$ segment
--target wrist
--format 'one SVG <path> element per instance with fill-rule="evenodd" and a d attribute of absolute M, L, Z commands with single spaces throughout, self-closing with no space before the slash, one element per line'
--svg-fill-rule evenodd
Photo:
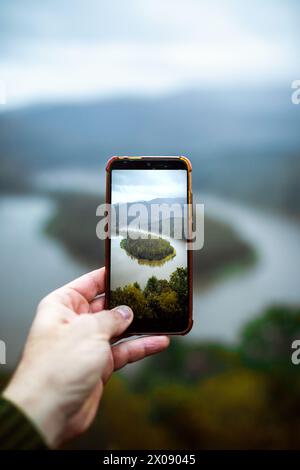
<path fill-rule="evenodd" d="M 61 444 L 63 435 L 63 430 L 65 426 L 65 419 L 63 413 L 60 412 L 57 397 L 49 391 L 50 387 L 35 379 L 27 380 L 23 380 L 17 372 L 8 386 L 3 393 L 4 398 L 5 398 L 14 404 L 23 412 L 36 428 L 43 438 L 49 448 L 56 448 Z"/>

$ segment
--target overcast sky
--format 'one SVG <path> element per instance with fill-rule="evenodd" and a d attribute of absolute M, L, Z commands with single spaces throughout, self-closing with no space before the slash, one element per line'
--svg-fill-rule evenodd
<path fill-rule="evenodd" d="M 113 170 L 112 175 L 112 204 L 127 202 L 142 201 L 146 201 L 160 197 L 161 198 L 176 197 L 185 198 L 187 193 L 187 174 L 185 170 Z"/>
<path fill-rule="evenodd" d="M 202 86 L 222 86 L 246 83 L 288 83 L 299 77 L 300 0 L 100 0 L 0 0 L 0 79 L 5 86 L 8 106 L 39 101 L 78 99 L 119 94 L 156 93 L 170 92 L 175 89 Z"/>

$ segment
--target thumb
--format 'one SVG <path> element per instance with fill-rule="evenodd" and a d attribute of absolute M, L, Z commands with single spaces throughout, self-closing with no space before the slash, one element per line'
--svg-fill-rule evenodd
<path fill-rule="evenodd" d="M 131 308 L 125 305 L 116 307 L 111 310 L 104 310 L 98 313 L 92 315 L 97 318 L 98 328 L 99 333 L 103 336 L 107 337 L 108 340 L 121 335 L 127 328 L 133 320 L 133 313 Z"/>

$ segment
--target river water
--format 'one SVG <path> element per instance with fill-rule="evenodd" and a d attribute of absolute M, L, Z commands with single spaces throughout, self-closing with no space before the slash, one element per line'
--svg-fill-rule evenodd
<path fill-rule="evenodd" d="M 1 306 L 0 317 L 0 339 L 6 342 L 7 368 L 14 365 L 21 351 L 26 336 L 34 315 L 36 307 L 40 299 L 52 290 L 85 272 L 88 269 L 71 258 L 61 244 L 43 235 L 43 226 L 51 215 L 54 209 L 53 203 L 45 198 L 28 196 L 16 197 L 9 196 L 0 198 L 1 241 L 0 248 L 0 278 L 1 282 L 0 289 Z"/>
<path fill-rule="evenodd" d="M 258 262 L 252 267 L 231 277 L 222 279 L 203 290 L 194 293 L 194 327 L 187 339 L 214 339 L 226 341 L 235 341 L 242 326 L 246 321 L 262 311 L 266 306 L 276 303 L 284 303 L 300 305 L 300 224 L 280 216 L 211 196 L 204 196 L 206 213 L 231 224 L 242 237 L 253 245 L 258 255 Z M 54 209 L 53 202 L 43 197 L 36 196 L 16 197 L 8 196 L 0 198 L 1 235 L 0 262 L 1 287 L 0 339 L 6 342 L 8 367 L 13 367 L 19 355 L 38 302 L 48 292 L 87 271 L 87 267 L 74 260 L 66 251 L 60 243 L 43 235 L 43 227 Z"/>
<path fill-rule="evenodd" d="M 300 305 L 300 223 L 276 214 L 250 207 L 246 205 L 212 196 L 205 195 L 205 212 L 215 218 L 231 225 L 241 237 L 254 247 L 258 258 L 254 266 L 231 277 L 222 280 L 194 297 L 194 312 L 195 322 L 189 338 L 214 338 L 227 341 L 235 341 L 241 328 L 247 320 L 260 313 L 267 306 L 278 304 Z"/>
<path fill-rule="evenodd" d="M 176 256 L 162 264 L 155 266 L 153 265 L 139 264 L 138 260 L 128 255 L 125 250 L 120 247 L 121 236 L 117 236 L 111 239 L 111 267 L 112 271 L 111 288 L 114 289 L 125 286 L 127 284 L 131 284 L 137 281 L 143 289 L 151 276 L 155 276 L 159 279 L 169 279 L 170 275 L 179 267 L 187 267 L 187 260 L 186 245 L 182 240 L 170 239 L 171 244 L 176 251 Z M 164 239 L 168 239 L 165 235 Z"/>

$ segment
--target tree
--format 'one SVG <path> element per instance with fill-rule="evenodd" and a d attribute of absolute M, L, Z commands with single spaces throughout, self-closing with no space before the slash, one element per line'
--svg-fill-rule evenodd
<path fill-rule="evenodd" d="M 178 297 L 178 301 L 179 301 L 181 305 L 186 305 L 188 301 L 188 272 L 187 268 L 180 267 L 176 269 L 176 271 L 171 274 L 170 279 L 170 283 L 169 283 L 172 290 L 173 290 L 177 293 Z"/>
<path fill-rule="evenodd" d="M 111 308 L 115 307 L 119 305 L 129 305 L 132 309 L 136 318 L 143 318 L 152 315 L 149 309 L 145 298 L 143 293 L 140 288 L 134 285 L 128 285 L 122 288 L 118 288 L 111 292 Z"/>
<path fill-rule="evenodd" d="M 171 290 L 170 290 L 162 292 L 159 296 L 159 310 L 162 318 L 167 319 L 172 319 L 177 316 L 180 311 L 180 307 L 178 301 L 178 297 L 176 292 Z"/>

